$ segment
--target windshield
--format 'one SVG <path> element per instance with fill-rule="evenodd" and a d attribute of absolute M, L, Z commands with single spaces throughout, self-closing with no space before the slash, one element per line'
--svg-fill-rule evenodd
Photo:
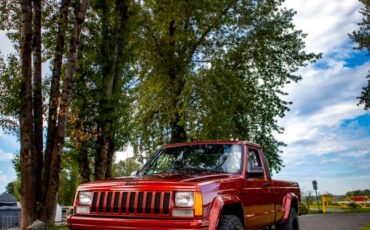
<path fill-rule="evenodd" d="M 141 175 L 165 174 L 176 173 L 186 173 L 207 172 L 230 173 L 240 173 L 242 166 L 242 146 L 234 144 L 209 144 L 205 145 L 195 145 L 161 149 L 148 164 L 146 164 L 141 172 Z"/>

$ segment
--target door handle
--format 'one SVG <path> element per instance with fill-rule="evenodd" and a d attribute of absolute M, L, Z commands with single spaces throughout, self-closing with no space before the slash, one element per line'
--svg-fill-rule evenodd
<path fill-rule="evenodd" d="M 265 182 L 261 185 L 264 187 L 269 187 L 270 185 L 270 183 L 269 182 Z"/>

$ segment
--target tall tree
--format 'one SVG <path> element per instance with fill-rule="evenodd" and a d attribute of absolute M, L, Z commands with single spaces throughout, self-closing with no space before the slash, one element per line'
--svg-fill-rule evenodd
<path fill-rule="evenodd" d="M 62 73 L 62 69 L 63 57 L 65 46 L 65 39 L 66 29 L 68 22 L 68 14 L 71 1 L 69 0 L 62 0 L 61 3 L 57 22 L 58 28 L 56 33 L 52 72 L 48 107 L 49 107 L 47 120 L 48 124 L 47 128 L 46 147 L 45 151 L 44 168 L 42 176 L 42 187 L 47 187 L 50 176 L 51 158 L 53 150 L 55 143 L 55 138 L 57 127 L 57 121 L 60 92 L 60 82 Z M 47 194 L 42 194 L 43 198 Z"/>
<path fill-rule="evenodd" d="M 74 24 L 69 46 L 66 71 L 64 75 L 63 86 L 59 104 L 59 109 L 57 118 L 58 124 L 55 132 L 53 149 L 51 153 L 51 157 L 49 173 L 50 174 L 49 179 L 43 187 L 47 192 L 42 193 L 46 195 L 42 207 L 41 218 L 49 225 L 53 223 L 55 215 L 59 180 L 59 174 L 61 167 L 61 155 L 64 145 L 67 122 L 72 96 L 72 92 L 76 69 L 77 61 L 77 53 L 80 36 L 88 5 L 89 0 L 82 0 L 77 2 L 74 11 Z"/>
<path fill-rule="evenodd" d="M 22 229 L 26 229 L 37 217 L 37 202 L 36 185 L 37 181 L 36 174 L 36 161 L 37 161 L 35 149 L 32 141 L 34 134 L 33 126 L 32 93 L 32 4 L 31 0 L 21 0 L 21 35 L 20 48 L 21 74 L 22 78 L 20 96 L 22 103 L 20 113 L 20 141 L 21 145 L 20 150 L 21 160 L 20 164 L 21 174 L 21 181 L 22 203 L 23 207 L 21 211 L 21 225 Z"/>
<path fill-rule="evenodd" d="M 91 179 L 100 180 L 112 177 L 113 153 L 128 143 L 128 128 L 130 99 L 128 83 L 132 77 L 129 67 L 132 57 L 129 42 L 131 32 L 135 27 L 132 17 L 135 13 L 136 2 L 129 0 L 119 0 L 113 1 L 101 0 L 94 3 L 93 9 L 88 16 L 86 23 L 88 35 L 82 37 L 84 44 L 80 47 L 83 57 L 78 71 L 73 104 L 73 120 L 70 132 L 75 148 L 79 152 L 78 156 L 80 164 L 80 174 L 82 181 L 87 182 Z M 90 161 L 94 162 L 93 166 L 89 165 Z"/>
<path fill-rule="evenodd" d="M 246 0 L 240 1 L 229 0 L 225 1 L 183 1 L 171 2 L 145 1 L 142 5 L 142 27 L 138 34 L 139 52 L 140 61 L 138 69 L 140 73 L 137 95 L 137 110 L 135 114 L 137 132 L 134 138 L 136 151 L 147 152 L 163 143 L 193 140 L 216 139 L 246 139 L 260 143 L 267 153 L 268 161 L 277 172 L 283 164 L 278 154 L 280 143 L 274 138 L 273 133 L 283 131 L 277 124 L 277 118 L 282 117 L 288 109 L 289 102 L 283 100 L 283 87 L 293 81 L 297 81 L 301 78 L 292 73 L 320 56 L 304 52 L 304 34 L 294 28 L 293 22 L 294 11 L 282 7 L 283 0 L 272 0 L 256 1 Z"/>
<path fill-rule="evenodd" d="M 34 133 L 33 138 L 34 138 L 33 142 L 35 149 L 35 153 L 36 161 L 35 165 L 36 177 L 37 178 L 41 178 L 42 171 L 43 157 L 43 109 L 42 86 L 42 55 L 41 46 L 42 42 L 41 27 L 41 0 L 32 0 L 33 16 L 33 39 L 32 43 L 33 53 L 33 93 L 32 97 L 33 101 L 33 125 Z M 41 179 L 36 179 L 36 194 L 37 200 L 41 195 Z"/>
<path fill-rule="evenodd" d="M 88 0 L 75 0 L 73 7 L 74 11 L 72 29 L 69 35 L 70 40 L 65 71 L 61 71 L 62 67 L 64 50 L 64 39 L 69 19 L 68 15 L 70 4 L 70 0 L 62 0 L 59 9 L 52 1 L 44 2 L 39 0 L 21 1 L 2 1 L 0 9 L 9 20 L 0 24 L 2 29 L 13 30 L 17 32 L 8 34 L 18 51 L 21 68 L 19 73 L 14 68 L 17 62 L 16 58 L 9 57 L 8 67 L 2 72 L 1 81 L 2 88 L 6 94 L 14 85 L 8 83 L 10 73 L 20 74 L 20 89 L 14 88 L 19 94 L 19 106 L 13 106 L 9 103 L 1 107 L 1 114 L 19 117 L 20 137 L 20 170 L 22 201 L 22 229 L 26 229 L 38 217 L 48 224 L 54 223 L 60 166 L 60 156 L 63 149 L 67 118 L 71 101 L 74 78 L 76 67 L 78 43 L 88 4 Z M 43 42 L 42 26 L 48 23 L 43 18 L 43 13 L 49 14 L 53 12 L 59 12 L 58 31 L 55 46 L 52 82 L 50 90 L 50 107 L 48 124 L 53 124 L 48 127 L 46 150 L 43 154 L 43 101 L 42 92 L 43 86 L 41 65 L 43 60 L 41 47 Z M 20 17 L 21 24 L 11 23 Z M 63 89 L 60 95 L 60 84 L 61 78 Z M 13 114 L 9 111 L 13 108 Z M 41 178 L 42 171 L 44 176 Z"/>
<path fill-rule="evenodd" d="M 351 39 L 357 43 L 359 45 L 354 49 L 358 49 L 360 50 L 365 49 L 367 50 L 367 54 L 369 57 L 370 53 L 370 0 L 360 0 L 364 5 L 360 12 L 363 16 L 362 22 L 358 24 L 360 27 L 358 31 L 355 31 L 350 34 Z M 363 104 L 366 110 L 370 109 L 370 70 L 367 76 L 368 80 L 368 83 L 366 87 L 364 87 L 360 97 L 359 96 L 360 101 L 359 104 Z"/>
<path fill-rule="evenodd" d="M 109 7 L 109 1 L 101 1 L 100 8 L 100 15 L 102 19 L 101 30 L 101 34 L 100 53 L 98 63 L 100 65 L 101 85 L 102 86 L 99 103 L 99 109 L 98 126 L 101 131 L 98 139 L 99 143 L 99 149 L 95 161 L 95 179 L 100 180 L 112 177 L 111 169 L 112 171 L 113 156 L 116 149 L 114 137 L 116 131 L 114 126 L 120 118 L 118 113 L 116 107 L 122 97 L 122 93 L 123 82 L 127 81 L 123 75 L 127 73 L 124 68 L 128 61 L 129 55 L 127 54 L 128 38 L 128 30 L 129 6 L 131 1 L 127 0 L 116 0 L 114 7 Z M 110 8 L 115 9 L 111 14 Z M 111 16 L 114 20 L 109 20 Z"/>

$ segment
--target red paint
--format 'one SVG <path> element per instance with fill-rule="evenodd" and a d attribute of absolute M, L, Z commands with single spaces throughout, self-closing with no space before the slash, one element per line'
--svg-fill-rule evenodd
<path fill-rule="evenodd" d="M 354 202 L 364 202 L 368 200 L 368 198 L 364 196 L 357 196 L 353 197 L 350 197 L 350 199 Z"/>
<path fill-rule="evenodd" d="M 283 199 L 283 215 L 282 222 L 284 223 L 288 220 L 290 212 L 292 205 L 293 198 L 294 199 L 300 200 L 299 199 L 294 193 L 288 193 Z"/>
<path fill-rule="evenodd" d="M 207 141 L 203 142 L 182 143 L 168 145 L 161 148 L 181 147 L 186 145 L 217 144 L 240 144 L 245 146 L 243 168 L 242 173 L 238 174 L 203 173 L 199 174 L 164 175 L 137 177 L 130 177 L 80 185 L 77 192 L 84 191 L 105 192 L 103 211 L 84 215 L 76 214 L 68 218 L 69 229 L 117 229 L 140 229 L 144 230 L 155 229 L 205 229 L 216 230 L 224 206 L 230 204 L 239 204 L 243 210 L 244 222 L 248 229 L 255 229 L 286 220 L 289 215 L 291 204 L 294 199 L 299 200 L 300 193 L 297 184 L 291 182 L 272 180 L 267 172 L 262 151 L 258 145 L 242 141 Z M 197 191 L 202 193 L 203 203 L 203 217 L 172 217 L 172 211 L 174 207 L 174 195 L 176 191 Z M 247 171 L 247 149 L 256 149 L 261 157 L 265 174 L 263 178 L 249 178 Z M 127 192 L 127 198 L 132 193 L 136 194 L 133 203 L 133 213 L 128 208 L 122 211 L 122 205 L 129 207 L 131 199 L 122 204 L 123 192 Z M 148 213 L 143 210 L 139 213 L 138 195 L 143 192 L 142 209 L 148 208 Z M 170 193 L 167 215 L 165 211 L 165 193 Z M 116 191 L 120 194 L 117 198 L 118 202 L 118 212 L 113 211 Z M 160 194 L 158 201 L 159 205 L 158 210 L 156 210 L 154 191 Z M 108 192 L 111 192 L 110 211 L 107 211 Z M 96 203 L 96 210 L 100 201 L 100 195 Z M 78 198 L 76 194 L 75 207 L 78 203 Z M 147 195 L 152 192 L 151 201 Z"/>

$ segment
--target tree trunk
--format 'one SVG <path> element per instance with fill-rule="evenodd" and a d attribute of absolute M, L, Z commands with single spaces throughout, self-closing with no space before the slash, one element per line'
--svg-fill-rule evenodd
<path fill-rule="evenodd" d="M 86 142 L 82 142 L 81 145 L 80 150 L 78 155 L 79 171 L 81 182 L 82 183 L 86 183 L 90 182 L 90 174 L 91 174 L 89 166 L 89 160 L 87 143 Z"/>
<path fill-rule="evenodd" d="M 58 29 L 56 37 L 56 44 L 53 63 L 53 68 L 51 80 L 50 97 L 49 102 L 48 125 L 47 136 L 47 140 L 45 152 L 44 166 L 42 178 L 42 183 L 43 193 L 42 197 L 45 198 L 46 196 L 50 175 L 50 165 L 54 142 L 57 125 L 57 114 L 59 103 L 59 98 L 60 82 L 62 66 L 63 58 L 63 54 L 65 43 L 65 33 L 67 25 L 68 19 L 68 9 L 70 4 L 70 0 L 61 0 L 60 13 L 58 20 Z"/>
<path fill-rule="evenodd" d="M 170 124 L 171 132 L 171 138 L 170 143 L 182 142 L 187 141 L 187 136 L 184 124 L 182 122 L 182 118 L 179 110 L 181 109 L 181 103 L 180 99 L 183 88 L 184 83 L 182 79 L 182 71 L 178 69 L 180 67 L 176 64 L 177 58 L 175 54 L 176 50 L 176 44 L 175 35 L 176 29 L 175 24 L 175 20 L 172 20 L 169 25 L 168 31 L 169 33 L 169 40 L 168 63 L 168 75 L 172 83 L 172 88 L 173 92 L 172 97 L 172 105 L 174 110 L 174 114 L 171 118 Z"/>
<path fill-rule="evenodd" d="M 58 115 L 58 125 L 51 156 L 50 167 L 50 173 L 45 202 L 43 207 L 42 216 L 43 221 L 48 225 L 53 224 L 56 210 L 57 197 L 59 178 L 61 155 L 64 145 L 64 141 L 70 105 L 72 97 L 72 92 L 76 67 L 77 55 L 77 49 L 82 27 L 84 21 L 89 0 L 81 0 L 77 10 L 75 10 L 75 18 L 74 27 L 70 43 L 68 54 L 68 61 L 61 98 L 59 114 Z"/>
<path fill-rule="evenodd" d="M 112 174 L 113 160 L 115 150 L 114 143 L 111 139 L 109 142 L 108 152 L 107 155 L 107 162 L 105 175 L 106 179 L 110 179 L 112 178 Z"/>
<path fill-rule="evenodd" d="M 95 167 L 94 176 L 96 181 L 103 180 L 106 178 L 105 176 L 107 161 L 108 161 L 107 156 L 108 158 L 108 150 L 109 146 L 108 139 L 105 133 L 107 131 L 102 131 L 102 133 L 99 139 L 99 143 L 100 147 L 95 158 Z"/>
<path fill-rule="evenodd" d="M 36 196 L 38 201 L 42 198 L 41 189 L 41 179 L 43 159 L 43 110 L 42 87 L 42 75 L 41 42 L 41 0 L 33 0 L 33 27 L 34 25 L 33 32 L 33 85 L 34 83 L 33 91 L 33 107 L 34 121 L 33 119 L 34 127 L 34 142 L 36 162 L 36 188 Z"/>
<path fill-rule="evenodd" d="M 105 42 L 101 44 L 101 56 L 107 58 L 102 61 L 104 82 L 104 88 L 105 93 L 100 103 L 100 108 L 108 118 L 101 119 L 100 125 L 102 129 L 100 140 L 100 149 L 95 160 L 95 179 L 98 180 L 109 179 L 112 175 L 112 167 L 115 148 L 114 139 L 114 134 L 112 130 L 112 125 L 115 121 L 116 117 L 115 107 L 117 103 L 115 95 L 121 94 L 121 90 L 119 86 L 122 76 L 122 63 L 125 59 L 124 54 L 124 49 L 127 45 L 127 28 L 129 5 L 127 0 L 116 0 L 115 13 L 118 16 L 115 22 L 116 26 L 111 30 L 115 31 L 111 35 L 109 31 L 108 4 L 106 0 L 102 6 L 102 37 Z"/>
<path fill-rule="evenodd" d="M 20 96 L 22 99 L 22 104 L 20 112 L 20 132 L 21 150 L 20 148 L 21 160 L 20 164 L 21 178 L 22 207 L 21 214 L 21 228 L 24 230 L 37 218 L 36 211 L 36 191 L 35 152 L 32 141 L 33 135 L 33 127 L 32 122 L 33 118 L 32 109 L 32 5 L 30 0 L 21 0 L 21 40 L 20 44 L 21 62 L 21 72 L 22 78 Z"/>

